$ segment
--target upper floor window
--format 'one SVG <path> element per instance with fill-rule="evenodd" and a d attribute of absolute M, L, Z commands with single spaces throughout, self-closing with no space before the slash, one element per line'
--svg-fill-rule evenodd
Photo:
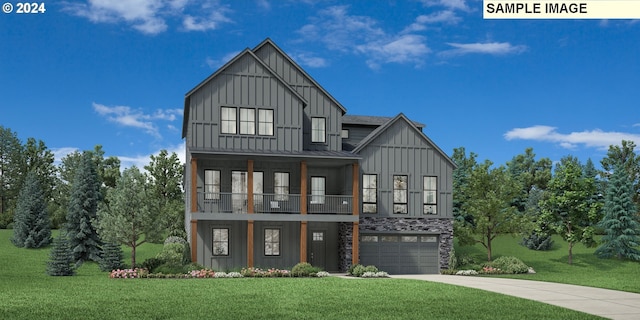
<path fill-rule="evenodd" d="M 363 174 L 363 184 L 362 188 L 363 200 L 363 213 L 377 213 L 377 175 L 373 174 Z"/>
<path fill-rule="evenodd" d="M 220 170 L 205 170 L 204 182 L 205 192 L 205 199 L 210 200 L 215 200 L 220 199 Z"/>
<path fill-rule="evenodd" d="M 423 214 L 437 214 L 437 177 L 431 176 L 423 176 Z"/>
<path fill-rule="evenodd" d="M 240 134 L 247 134 L 251 135 L 255 134 L 255 109 L 244 108 L 240 108 Z"/>
<path fill-rule="evenodd" d="M 274 186 L 275 200 L 284 201 L 288 200 L 289 188 L 289 173 L 285 172 L 274 172 Z"/>
<path fill-rule="evenodd" d="M 237 134 L 237 119 L 236 108 L 232 107 L 221 107 L 221 133 L 232 134 Z"/>
<path fill-rule="evenodd" d="M 324 118 L 316 117 L 312 117 L 311 130 L 311 141 L 314 142 L 318 143 L 322 143 L 326 142 L 326 119 Z"/>
<path fill-rule="evenodd" d="M 258 109 L 258 135 L 268 135 L 270 136 L 274 135 L 274 117 L 273 110 L 263 109 Z"/>
<path fill-rule="evenodd" d="M 408 214 L 408 175 L 393 175 L 393 199 L 394 203 L 393 208 L 393 212 L 397 214 Z"/>
<path fill-rule="evenodd" d="M 245 135 L 255 135 L 257 126 L 257 135 L 274 136 L 274 110 L 268 109 L 243 108 L 229 107 L 221 107 L 221 133 L 226 134 L 235 134 L 239 133 Z"/>

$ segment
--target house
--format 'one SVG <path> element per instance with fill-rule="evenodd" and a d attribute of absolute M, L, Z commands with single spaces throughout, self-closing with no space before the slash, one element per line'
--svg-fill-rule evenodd
<path fill-rule="evenodd" d="M 452 173 L 456 164 L 423 133 L 424 125 L 410 120 L 401 113 L 394 117 L 354 116 L 271 40 L 267 39 L 253 49 L 245 49 L 186 94 L 185 99 L 182 137 L 186 139 L 185 191 L 186 195 L 185 223 L 192 250 L 192 260 L 215 270 L 227 270 L 250 266 L 261 267 L 290 268 L 298 262 L 309 262 L 328 271 L 344 271 L 352 264 L 372 264 L 390 273 L 436 273 L 447 266 L 452 243 Z"/>

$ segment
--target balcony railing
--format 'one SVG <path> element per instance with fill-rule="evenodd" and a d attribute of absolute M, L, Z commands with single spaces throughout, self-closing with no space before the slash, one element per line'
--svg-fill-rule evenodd
<path fill-rule="evenodd" d="M 200 192 L 198 195 L 198 211 L 208 213 L 248 213 L 248 195 L 237 193 L 204 193 Z M 253 213 L 282 213 L 301 214 L 301 195 L 297 194 L 253 194 Z M 352 196 L 342 195 L 307 195 L 307 212 L 310 214 L 352 214 Z"/>

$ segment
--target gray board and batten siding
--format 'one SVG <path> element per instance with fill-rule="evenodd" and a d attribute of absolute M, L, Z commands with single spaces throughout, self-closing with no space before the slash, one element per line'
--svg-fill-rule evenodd
<path fill-rule="evenodd" d="M 374 132 L 353 151 L 362 156 L 360 164 L 362 174 L 378 174 L 378 216 L 386 215 L 400 217 L 414 216 L 419 217 L 436 217 L 447 218 L 452 217 L 452 191 L 453 187 L 452 174 L 455 164 L 403 115 L 401 114 L 383 126 L 377 129 L 378 133 Z M 408 206 L 409 210 L 407 214 L 393 214 L 393 175 L 408 175 Z M 436 215 L 423 215 L 423 176 L 436 176 L 438 192 Z"/>

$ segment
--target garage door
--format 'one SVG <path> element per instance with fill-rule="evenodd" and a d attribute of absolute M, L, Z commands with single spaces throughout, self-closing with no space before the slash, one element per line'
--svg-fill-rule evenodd
<path fill-rule="evenodd" d="M 383 271 L 393 274 L 439 274 L 438 235 L 417 235 L 377 234 L 373 235 L 369 234 L 362 234 L 360 238 L 360 263 L 363 265 L 374 265 Z"/>

